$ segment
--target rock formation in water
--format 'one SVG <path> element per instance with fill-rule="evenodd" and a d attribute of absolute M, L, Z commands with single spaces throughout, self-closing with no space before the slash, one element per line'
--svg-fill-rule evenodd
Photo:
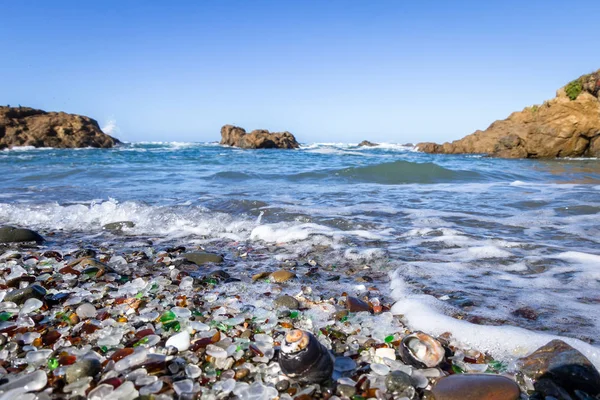
<path fill-rule="evenodd" d="M 364 140 L 357 145 L 360 147 L 374 147 L 379 145 L 376 143 L 371 142 L 367 140 Z"/>
<path fill-rule="evenodd" d="M 299 147 L 299 143 L 295 139 L 294 135 L 289 132 L 274 132 L 272 133 L 267 130 L 255 130 L 247 134 L 243 128 L 230 125 L 226 125 L 221 128 L 221 140 L 220 144 L 232 146 L 247 149 L 264 149 L 268 148 L 285 149 L 294 149 Z"/>
<path fill-rule="evenodd" d="M 65 148 L 79 148 L 86 147 L 109 148 L 120 142 L 118 140 L 102 132 L 97 122 L 89 117 L 59 112 L 48 112 L 26 107 L 16 107 L 0 106 L 0 149 L 22 146 Z"/>
<path fill-rule="evenodd" d="M 593 157 L 600 157 L 600 69 L 594 73 L 582 76 L 557 91 L 556 97 L 539 105 L 526 108 L 522 111 L 512 113 L 507 119 L 495 121 L 484 131 L 478 131 L 459 140 L 443 144 L 429 143 L 418 143 L 418 149 L 427 153 L 457 154 L 462 153 L 484 153 L 494 157 L 515 158 Z"/>

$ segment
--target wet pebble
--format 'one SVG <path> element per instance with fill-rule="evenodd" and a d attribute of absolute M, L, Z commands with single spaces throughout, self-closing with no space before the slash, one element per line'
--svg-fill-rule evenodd
<path fill-rule="evenodd" d="M 192 253 L 187 253 L 183 254 L 184 259 L 197 265 L 202 265 L 210 263 L 218 264 L 222 263 L 224 259 L 222 255 L 204 252 L 196 252 Z"/>
<path fill-rule="evenodd" d="M 348 296 L 346 299 L 346 307 L 348 311 L 353 312 L 362 312 L 366 311 L 366 312 L 370 311 L 370 308 L 368 304 L 364 301 L 356 297 Z"/>
<path fill-rule="evenodd" d="M 276 307 L 281 308 L 287 308 L 291 310 L 296 310 L 298 309 L 300 305 L 298 301 L 294 297 L 287 295 L 283 295 L 275 299 L 274 303 Z"/>
<path fill-rule="evenodd" d="M 336 393 L 339 396 L 348 398 L 352 398 L 356 393 L 356 389 L 354 386 L 341 384 L 337 386 Z"/>
<path fill-rule="evenodd" d="M 275 282 L 279 283 L 283 283 L 297 276 L 293 273 L 289 271 L 282 269 L 280 269 L 270 274 L 270 279 Z"/>
<path fill-rule="evenodd" d="M 93 377 L 100 372 L 102 368 L 100 362 L 96 359 L 83 359 L 70 366 L 66 368 L 66 379 L 67 383 L 72 383 L 78 380 L 83 377 Z"/>
<path fill-rule="evenodd" d="M 385 382 L 386 387 L 390 393 L 400 393 L 404 392 L 407 388 L 412 387 L 412 382 L 410 376 L 402 371 L 397 370 L 393 371 L 386 377 Z"/>
<path fill-rule="evenodd" d="M 510 379 L 499 375 L 479 374 L 457 374 L 441 378 L 433 387 L 431 391 L 436 400 L 517 400 L 521 394 L 518 385 Z"/>

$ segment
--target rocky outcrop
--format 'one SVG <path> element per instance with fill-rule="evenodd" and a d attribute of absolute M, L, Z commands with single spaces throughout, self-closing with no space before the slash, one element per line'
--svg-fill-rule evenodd
<path fill-rule="evenodd" d="M 374 147 L 379 145 L 376 143 L 371 142 L 367 140 L 364 140 L 357 145 L 360 147 Z"/>
<path fill-rule="evenodd" d="M 103 133 L 96 121 L 88 117 L 60 112 L 48 112 L 26 107 L 14 107 L 0 106 L 0 149 L 22 146 L 65 148 L 79 148 L 86 147 L 109 148 L 120 142 L 117 139 Z"/>
<path fill-rule="evenodd" d="M 247 134 L 243 128 L 230 125 L 226 125 L 221 128 L 221 140 L 220 144 L 232 146 L 247 149 L 294 149 L 299 147 L 299 143 L 295 139 L 294 135 L 289 132 L 274 132 L 272 133 L 267 130 L 255 130 Z"/>
<path fill-rule="evenodd" d="M 428 143 L 418 143 L 418 150 L 428 153 L 458 154 L 463 153 L 484 153 L 494 157 L 515 158 L 593 157 L 600 157 L 600 70 L 592 74 L 585 75 L 571 82 L 557 91 L 556 97 L 538 106 L 527 107 L 522 111 L 511 114 L 507 119 L 493 122 L 485 131 L 478 131 L 459 140 L 444 144 Z"/>

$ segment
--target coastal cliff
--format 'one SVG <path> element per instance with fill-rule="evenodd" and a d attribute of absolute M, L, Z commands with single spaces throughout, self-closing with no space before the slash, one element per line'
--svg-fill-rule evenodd
<path fill-rule="evenodd" d="M 600 69 L 594 73 L 584 75 L 561 88 L 557 92 L 556 97 L 539 105 L 528 107 L 521 111 L 512 113 L 507 119 L 495 121 L 484 131 L 479 130 L 461 139 L 449 143 L 439 144 L 427 142 L 417 144 L 418 149 L 427 153 L 459 154 L 464 153 L 483 153 L 494 157 L 513 158 L 596 157 L 600 157 Z"/>
<path fill-rule="evenodd" d="M 299 144 L 293 134 L 289 132 L 274 132 L 272 133 L 267 130 L 255 130 L 247 134 L 243 128 L 230 125 L 226 125 L 221 128 L 221 139 L 220 144 L 232 146 L 247 149 L 264 149 L 268 148 L 291 149 L 299 148 Z"/>
<path fill-rule="evenodd" d="M 0 149 L 11 148 L 17 146 L 52 147 L 57 148 L 80 148 L 85 147 L 108 148 L 113 147 L 119 140 L 103 133 L 97 122 L 89 117 L 61 112 L 48 112 L 27 107 L 16 107 L 0 106 Z"/>

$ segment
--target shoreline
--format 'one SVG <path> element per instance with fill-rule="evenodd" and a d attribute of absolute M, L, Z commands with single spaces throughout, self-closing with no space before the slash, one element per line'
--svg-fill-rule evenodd
<path fill-rule="evenodd" d="M 18 358 L 0 353 L 0 360 L 16 362 L 17 370 L 44 372 L 47 383 L 56 396 L 63 392 L 114 395 L 122 393 L 129 399 L 134 393 L 167 397 L 171 393 L 222 394 L 229 391 L 242 398 L 252 390 L 278 395 L 281 400 L 305 395 L 314 398 L 331 398 L 335 394 L 384 398 L 390 398 L 391 379 L 411 378 L 401 392 L 415 398 L 426 396 L 443 376 L 470 373 L 500 374 L 519 380 L 513 364 L 463 345 L 446 333 L 435 332 L 446 353 L 444 361 L 436 368 L 415 367 L 402 356 L 403 339 L 412 334 L 387 293 L 390 282 L 367 279 L 352 292 L 338 273 L 310 260 L 280 260 L 278 268 L 290 273 L 280 280 L 264 273 L 276 270 L 275 264 L 244 272 L 231 266 L 243 259 L 276 260 L 275 254 L 267 248 L 255 249 L 243 243 L 237 244 L 237 254 L 225 254 L 225 263 L 197 265 L 186 260 L 185 254 L 206 249 L 174 246 L 168 252 L 149 245 L 142 250 L 123 251 L 117 242 L 104 247 L 84 246 L 70 255 L 35 246 L 12 253 L 0 250 L 0 264 L 6 280 L 8 271 L 14 276 L 11 281 L 48 286 L 47 295 L 57 299 L 57 303 L 32 310 L 28 315 L 35 325 L 21 325 L 16 315 L 23 306 L 3 306 L 3 313 L 13 313 L 0 327 L 12 344 L 26 332 L 42 332 L 32 336 L 34 347 L 25 343 L 21 350 L 35 355 Z M 282 373 L 277 362 L 280 344 L 292 328 L 312 332 L 337 357 L 332 381 L 314 383 L 298 382 Z M 87 372 L 80 364 L 90 362 L 95 359 L 102 366 Z M 82 374 L 76 381 L 61 383 L 73 369 Z M 59 338 L 51 343 L 46 339 L 50 331 L 60 332 Z M 26 269 L 15 269 L 21 262 Z M 523 380 L 521 390 L 528 388 Z M 147 373 L 137 372 L 143 367 Z"/>

